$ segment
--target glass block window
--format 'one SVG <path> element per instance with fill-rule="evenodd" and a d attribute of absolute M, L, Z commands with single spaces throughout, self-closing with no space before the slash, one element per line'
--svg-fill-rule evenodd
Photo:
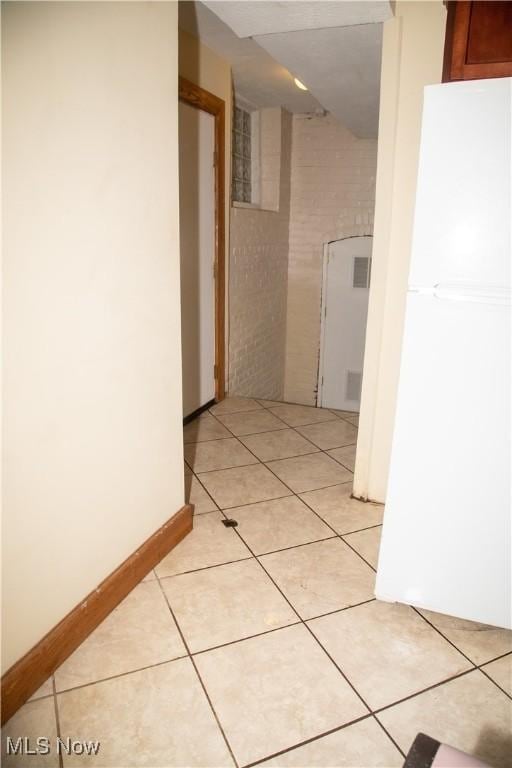
<path fill-rule="evenodd" d="M 232 145 L 233 156 L 232 171 L 232 197 L 233 201 L 251 203 L 252 199 L 251 180 L 251 113 L 238 107 L 235 107 L 234 111 Z"/>

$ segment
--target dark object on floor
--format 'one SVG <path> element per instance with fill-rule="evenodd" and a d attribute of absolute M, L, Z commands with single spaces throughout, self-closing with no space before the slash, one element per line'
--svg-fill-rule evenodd
<path fill-rule="evenodd" d="M 232 519 L 226 519 L 222 521 L 225 527 L 236 527 L 238 526 L 238 522 L 236 520 Z"/>
<path fill-rule="evenodd" d="M 405 761 L 403 768 L 489 768 L 487 765 L 476 758 L 451 747 L 443 744 L 423 733 L 419 733 L 416 737 L 410 749 Z"/>

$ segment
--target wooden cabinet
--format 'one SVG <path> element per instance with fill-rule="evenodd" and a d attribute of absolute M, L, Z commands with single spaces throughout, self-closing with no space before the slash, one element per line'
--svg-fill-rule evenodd
<path fill-rule="evenodd" d="M 453 0 L 447 3 L 447 21 L 443 70 L 443 82 L 512 76 L 512 2 L 508 0 L 492 1 L 494 0 L 474 1 Z"/>

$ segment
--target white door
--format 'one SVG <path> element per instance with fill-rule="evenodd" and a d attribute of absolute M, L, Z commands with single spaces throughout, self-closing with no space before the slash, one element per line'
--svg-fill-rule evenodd
<path fill-rule="evenodd" d="M 187 416 L 215 398 L 215 292 L 214 271 L 215 249 L 215 215 L 214 116 L 180 101 L 179 108 L 180 197 L 181 302 L 183 401 L 183 416 Z"/>
<path fill-rule="evenodd" d="M 330 243 L 325 247 L 321 322 L 322 326 L 318 390 L 318 406 L 350 411 L 359 411 L 368 305 L 372 239 L 369 235 L 348 238 Z"/>

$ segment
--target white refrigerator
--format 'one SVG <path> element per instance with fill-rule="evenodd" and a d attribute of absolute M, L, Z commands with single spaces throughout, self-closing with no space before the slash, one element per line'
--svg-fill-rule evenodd
<path fill-rule="evenodd" d="M 510 454 L 511 400 L 511 275 L 512 77 L 429 86 L 425 89 L 415 217 L 397 405 L 388 489 L 376 583 L 376 598 L 399 602 L 501 627 L 511 627 L 511 458 Z"/>

